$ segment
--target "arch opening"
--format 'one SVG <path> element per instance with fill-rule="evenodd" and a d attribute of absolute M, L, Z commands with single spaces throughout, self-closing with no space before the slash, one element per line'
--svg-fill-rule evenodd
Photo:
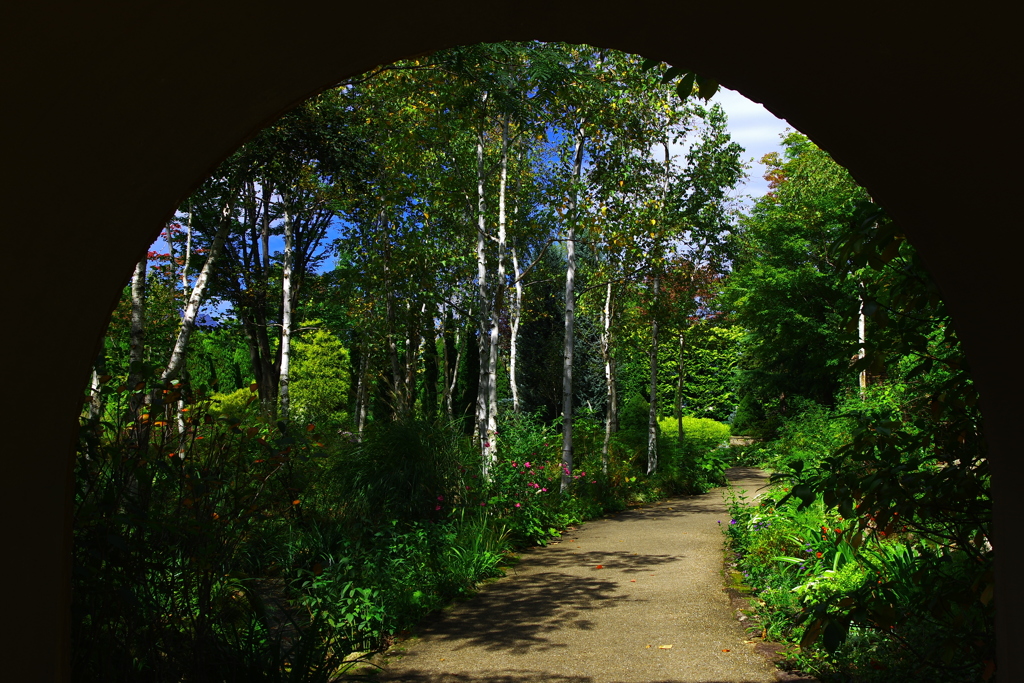
<path fill-rule="evenodd" d="M 51 254 L 47 268 L 79 274 L 86 287 L 57 293 L 66 306 L 42 342 L 26 352 L 26 362 L 14 371 L 11 381 L 30 388 L 26 400 L 69 416 L 77 412 L 77 393 L 93 353 L 65 348 L 63 340 L 79 336 L 95 338 L 121 280 L 144 241 L 129 246 L 112 236 L 133 234 L 138 225 L 158 225 L 190 184 L 269 114 L 334 80 L 337 72 L 352 73 L 390 57 L 493 36 L 492 18 L 452 4 L 444 10 L 408 8 L 402 23 L 386 36 L 370 31 L 337 50 L 324 21 L 298 9 L 295 19 L 313 27 L 290 56 L 253 55 L 253 67 L 233 80 L 245 97 L 233 104 L 220 97 L 214 84 L 246 50 L 243 42 L 277 34 L 269 13 L 230 17 L 217 10 L 204 11 L 204 23 L 146 16 L 30 17 L 29 29 L 5 46 L 35 61 L 14 83 L 16 96 L 33 105 L 10 113 L 23 136 L 10 150 L 24 172 L 9 187 L 19 196 L 10 219 L 16 224 L 39 224 L 31 208 L 50 204 L 55 215 L 68 216 L 114 186 L 127 188 L 118 215 L 95 230 L 95 239 L 74 253 Z M 645 7 L 626 17 L 576 17 L 558 10 L 544 14 L 544 31 L 630 49 L 694 66 L 766 101 L 835 154 L 885 204 L 916 239 L 965 331 L 965 341 L 982 391 L 997 474 L 994 479 L 1003 553 L 1013 552 L 1013 497 L 1000 492 L 1015 473 L 1012 436 L 1021 369 L 1012 351 L 1013 323 L 1003 312 L 1014 309 L 1012 268 L 992 267 L 1010 262 L 958 237 L 962 222 L 951 217 L 945 199 L 952 196 L 1010 197 L 1009 174 L 947 178 L 948 155 L 934 141 L 945 139 L 947 127 L 937 95 L 950 78 L 968 77 L 978 91 L 978 106 L 992 113 L 994 126 L 1012 121 L 998 83 L 1012 78 L 999 49 L 1011 43 L 1002 25 L 978 17 L 931 18 L 931 31 L 921 32 L 919 18 L 909 13 L 845 18 L 828 37 L 814 30 L 814 21 L 779 16 L 754 8 L 739 18 L 735 48 L 725 55 L 712 35 L 676 36 L 650 30 L 651 16 L 673 23 L 713 25 L 721 20 L 719 9 L 695 6 L 671 11 Z M 66 624 L 67 594 L 41 588 L 66 583 L 65 543 L 56 547 L 48 530 L 67 529 L 66 486 L 38 487 L 39 509 L 31 515 L 20 509 L 13 517 L 13 542 L 40 557 L 37 600 L 24 602 L 21 652 L 51 652 L 53 624 Z M 13 437 L 12 449 L 41 455 L 10 464 L 11 489 L 17 491 L 65 479 L 70 426 L 52 430 L 41 416 L 28 418 L 46 438 Z M 793 64 L 791 76 L 773 96 L 777 68 L 756 67 L 766 29 L 788 33 L 795 26 L 805 26 L 815 48 L 830 58 Z M 71 168 L 94 168 L 55 202 L 32 180 L 47 176 L 49 160 L 60 158 Z M 977 220 L 1000 239 L 1010 239 L 1015 214 L 1006 200 L 979 206 Z M 994 148 L 957 149 L 953 156 L 966 168 L 1005 168 L 1007 155 Z M 94 100 L 98 91 L 104 100 L 62 130 L 51 118 L 65 97 Z M 25 253 L 47 254 L 51 236 L 71 234 L 61 218 L 46 219 L 51 231 L 23 236 Z M 1020 597 L 1012 588 L 1000 593 L 1000 647 L 1014 641 L 1009 616 Z M 43 654 L 25 658 L 26 678 L 52 678 L 38 663 L 67 661 Z M 192 41 L 188 55 L 159 55 L 156 48 L 184 35 Z M 165 106 L 170 93 L 191 101 L 198 115 L 177 116 Z M 927 35 L 957 35 L 963 52 L 938 51 Z M 856 96 L 847 84 L 875 77 L 875 100 Z M 110 39 L 84 50 L 77 35 L 106 36 Z M 517 23 L 501 30 L 531 38 L 535 30 Z M 70 86 L 58 95 L 48 86 L 57 72 Z M 352 9 L 329 16 L 336 25 L 353 20 Z M 15 313 L 26 321 L 35 315 L 29 301 Z M 48 23 L 59 26 L 44 39 L 35 28 Z M 97 292 L 107 292 L 104 306 L 92 300 Z M 860 46 L 843 52 L 830 48 L 835 44 Z M 300 52 L 309 70 L 295 68 Z M 877 42 L 863 44 L 863 35 L 878 36 Z M 77 64 L 70 74 L 56 64 Z M 1000 666 L 1013 667 L 1013 657 L 1006 656 Z M 988 273 L 983 286 L 973 274 Z M 88 274 L 81 263 L 98 264 Z"/>
<path fill-rule="evenodd" d="M 280 180 L 271 180 L 270 175 L 265 175 L 250 181 L 251 182 L 249 191 L 252 195 L 248 205 L 244 208 L 239 207 L 237 212 L 247 215 L 245 219 L 239 221 L 243 223 L 248 221 L 248 226 L 252 231 L 252 253 L 250 256 L 251 263 L 247 261 L 248 265 L 242 268 L 242 262 L 245 258 L 243 252 L 248 248 L 245 246 L 251 242 L 246 239 L 240 241 L 241 248 L 237 245 L 233 257 L 239 261 L 239 265 L 234 266 L 234 270 L 241 272 L 247 269 L 259 269 L 261 261 L 268 261 L 267 243 L 265 241 L 268 237 L 267 231 L 272 223 L 275 230 L 281 230 L 283 220 L 287 226 L 288 216 L 289 211 L 291 214 L 291 219 L 294 223 L 296 227 L 292 239 L 302 242 L 303 238 L 299 237 L 301 231 L 299 228 L 305 220 L 307 228 L 315 221 L 311 218 L 311 214 L 303 216 L 304 212 L 308 213 L 310 210 L 301 208 L 302 204 L 301 200 L 296 199 L 296 195 L 298 195 L 303 187 L 308 187 L 311 181 L 308 178 L 304 180 L 299 177 L 303 171 L 303 167 L 307 167 L 311 164 L 316 164 L 323 163 L 325 160 L 317 160 L 314 162 L 306 159 L 303 164 L 299 164 L 293 171 L 294 178 L 289 182 L 283 182 Z M 409 208 L 405 212 L 418 212 L 422 214 L 422 218 L 418 217 L 411 223 L 420 235 L 426 234 L 424 227 L 431 218 L 426 214 L 428 210 L 435 215 L 434 221 L 437 222 L 436 214 L 443 212 L 443 208 L 435 208 L 438 204 L 433 204 L 429 201 L 425 199 L 421 199 L 413 202 L 405 202 Z M 389 218 L 381 220 L 379 217 L 380 213 L 379 207 L 376 208 L 372 207 L 369 210 L 365 208 L 360 208 L 353 210 L 357 213 L 361 213 L 362 219 L 368 225 L 374 224 L 378 232 L 382 231 L 387 232 L 389 227 L 394 228 L 397 224 L 401 222 L 401 218 Z M 267 137 L 277 134 L 284 130 L 282 137 L 287 140 L 286 145 L 292 145 L 297 137 L 302 139 L 297 143 L 301 146 L 305 138 L 302 138 L 302 133 L 309 133 L 308 128 L 303 128 L 302 115 L 300 114 L 294 118 L 298 119 L 298 124 L 293 121 L 293 125 L 298 132 L 293 131 L 289 133 L 287 124 L 284 125 L 280 124 L 273 126 L 273 132 L 267 134 Z M 401 390 L 394 388 L 410 382 L 409 378 L 402 378 L 400 379 L 396 377 L 391 380 L 391 404 L 389 410 L 393 413 L 401 412 L 402 397 L 396 395 Z M 204 199 L 202 193 L 193 198 L 189 204 L 188 215 L 189 224 L 195 215 L 196 219 L 196 229 L 200 230 L 200 225 L 203 221 L 203 209 L 195 208 L 203 203 Z M 225 205 L 222 200 L 222 206 L 216 206 L 216 202 L 206 211 L 207 231 L 207 241 L 211 238 L 214 230 L 210 221 L 212 217 L 215 223 L 218 215 L 222 216 Z M 384 261 L 383 265 L 378 264 L 386 274 L 389 267 L 396 273 L 394 276 L 395 282 L 401 279 L 401 275 L 408 276 L 407 267 L 402 267 L 397 265 L 397 261 L 393 262 Z M 385 184 L 379 180 L 370 194 L 378 198 L 394 196 L 395 191 L 384 189 Z M 467 157 L 471 157 L 473 143 L 482 145 L 479 131 L 474 132 L 471 126 L 469 131 L 471 134 L 466 141 L 470 145 L 466 147 Z M 252 291 L 261 282 L 265 283 L 269 272 L 268 271 L 261 274 L 257 272 L 256 278 L 254 282 L 247 285 L 247 291 Z M 392 242 L 392 240 L 398 240 L 397 236 L 383 240 L 382 252 L 386 253 L 392 248 L 396 253 L 401 250 L 394 249 L 397 242 Z M 247 327 L 257 328 L 275 324 L 270 317 L 261 323 L 256 319 L 252 319 L 247 323 Z M 278 162 L 268 163 L 264 164 L 263 173 L 268 174 L 271 167 L 278 168 L 288 165 L 284 162 Z M 411 342 L 407 341 L 407 348 L 402 351 L 400 348 L 394 348 L 394 355 L 407 355 L 407 361 L 411 354 L 412 346 L 408 346 Z M 462 217 L 463 221 L 472 223 L 473 214 L 476 213 L 471 205 Z M 247 304 L 243 304 L 242 299 L 251 296 L 247 293 L 244 298 L 240 289 L 239 296 L 233 301 L 237 309 Z M 251 341 L 251 354 L 258 356 L 261 351 L 260 344 L 256 341 Z M 571 136 L 559 135 L 552 135 L 549 125 L 549 129 L 544 131 L 545 137 L 557 139 L 560 137 L 564 138 L 568 138 L 571 143 Z M 386 292 L 383 296 L 386 298 L 391 297 L 395 291 L 396 283 L 389 286 L 385 285 Z M 231 173 L 226 172 L 219 174 L 218 182 L 213 185 L 222 185 Z M 643 172 L 643 164 L 644 162 L 642 153 L 641 158 L 638 162 L 639 166 L 630 170 L 638 174 Z M 403 398 L 406 405 L 406 410 L 412 409 L 410 403 L 415 402 L 414 397 L 410 395 Z M 656 189 L 657 182 L 654 182 L 652 186 L 643 188 L 648 194 L 656 194 L 658 190 Z M 262 252 L 260 252 L 258 233 L 261 225 L 264 232 Z M 272 182 L 279 182 L 279 188 L 274 191 L 267 192 L 265 188 Z M 450 164 L 454 163 L 450 160 L 446 160 L 439 168 L 443 168 L 450 173 L 455 173 L 455 169 L 451 166 L 445 167 L 444 163 Z M 655 181 L 659 178 L 660 166 L 653 164 L 653 177 Z M 664 211 L 654 207 L 655 212 L 650 216 L 656 216 L 665 220 Z M 490 433 L 491 426 L 482 424 L 476 428 L 481 432 L 486 432 Z M 257 139 L 249 146 L 256 146 L 258 149 L 260 144 L 273 144 L 264 140 Z M 369 278 L 372 268 L 367 270 L 365 265 L 363 270 L 359 270 L 365 278 Z M 274 215 L 276 216 L 271 220 L 270 204 L 272 204 L 279 207 Z M 216 186 L 213 189 L 207 188 L 207 199 L 212 196 L 216 195 Z M 316 109 L 325 102 L 323 96 L 316 104 L 310 105 L 312 109 Z M 592 166 L 591 168 L 592 172 L 598 166 L 597 155 L 595 155 L 595 159 L 591 161 Z M 792 156 L 797 159 L 801 154 L 807 154 L 806 150 L 802 153 L 798 149 Z M 423 86 L 420 84 L 411 88 L 415 92 L 422 91 Z M 365 114 L 369 114 L 370 110 L 364 111 L 358 110 L 358 118 L 361 118 Z M 797 140 L 792 143 L 795 148 L 807 143 Z M 606 206 L 600 206 L 600 215 L 604 215 L 608 207 Z M 483 152 L 478 145 L 476 152 L 482 160 Z M 398 172 L 397 178 L 408 177 L 408 173 Z M 258 381 L 254 383 L 259 385 L 261 396 L 265 387 Z M 486 184 L 486 180 L 481 174 L 477 179 L 481 183 Z M 495 193 L 495 187 L 490 187 L 487 192 L 488 195 Z M 388 317 L 387 326 L 393 327 L 393 321 Z M 691 231 L 697 230 L 697 223 L 691 224 Z M 487 331 L 481 327 L 480 337 L 482 338 Z M 411 303 L 409 307 L 410 312 L 415 308 L 419 308 L 419 305 L 413 306 Z M 417 331 L 412 337 L 422 337 L 421 332 Z M 488 134 L 494 136 L 498 134 L 494 130 L 490 130 Z M 490 216 L 486 221 L 494 223 L 494 216 Z M 650 257 L 651 249 L 644 250 L 648 258 Z M 392 365 L 397 365 L 397 358 L 392 358 Z M 494 147 L 495 139 L 489 141 L 490 146 Z M 397 336 L 393 329 L 390 334 L 392 338 Z M 780 162 L 776 168 L 781 171 L 783 167 Z M 247 392 L 244 386 L 239 386 L 243 393 Z M 393 338 L 390 347 L 400 346 L 400 344 L 393 344 Z M 433 319 L 435 316 L 432 312 L 427 318 Z M 651 223 L 652 225 L 660 221 L 655 218 Z M 666 283 L 668 285 L 668 272 L 665 273 Z M 385 308 L 392 305 L 390 298 L 388 298 L 388 304 Z M 706 119 L 711 115 L 707 112 L 703 115 Z M 689 172 L 692 175 L 696 171 L 691 168 Z M 488 128 L 494 128 L 494 126 L 486 126 L 479 129 Z M 382 177 L 383 171 L 379 171 L 378 177 Z M 467 342 L 466 347 L 468 349 L 472 342 Z M 242 225 L 242 230 L 245 231 L 247 225 Z M 282 410 L 287 412 L 287 410 L 282 403 Z M 387 315 L 392 315 L 392 311 L 388 310 Z M 391 113 L 386 113 L 391 123 L 390 117 Z M 669 155 L 668 147 L 666 147 L 666 155 Z M 257 197 L 260 193 L 264 194 L 264 197 Z M 271 401 L 276 405 L 276 401 L 271 397 Z M 494 150 L 488 154 L 494 156 Z M 238 200 L 239 204 L 243 204 L 243 200 Z M 406 109 L 408 109 L 408 99 L 406 102 Z M 363 244 L 357 241 L 352 244 Z M 477 173 L 483 174 L 478 168 Z M 261 210 L 265 221 L 260 215 Z M 361 168 L 359 172 L 366 173 Z M 633 242 L 639 241 L 634 237 Z M 420 106 L 424 106 L 423 102 L 420 102 Z M 661 133 L 667 137 L 668 133 Z M 620 188 L 624 184 L 620 181 Z M 237 191 L 232 187 L 230 191 Z M 379 258 L 381 254 L 374 254 Z M 489 441 L 494 439 L 488 436 Z M 279 348 L 284 347 L 283 342 Z M 365 355 L 370 355 L 368 350 Z M 253 369 L 258 371 L 258 366 Z M 666 161 L 666 167 L 668 167 L 668 161 Z M 307 247 L 309 239 L 307 235 Z M 366 281 L 364 281 L 364 287 L 366 287 Z M 437 315 L 443 315 L 439 311 Z M 130 380 L 129 385 L 134 384 Z M 641 153 L 643 146 L 641 143 Z M 549 185 L 553 183 L 547 181 Z M 195 205 L 190 203 L 195 201 Z M 308 260 L 309 256 L 304 257 Z M 611 240 L 605 240 L 606 243 Z M 486 452 L 483 457 L 486 458 Z M 413 109 L 417 109 L 415 105 Z M 229 200 L 233 202 L 237 200 Z M 543 235 L 541 240 L 543 243 Z"/>

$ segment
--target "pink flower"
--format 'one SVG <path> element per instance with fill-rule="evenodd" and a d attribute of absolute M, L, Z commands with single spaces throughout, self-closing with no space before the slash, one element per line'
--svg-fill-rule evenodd
<path fill-rule="evenodd" d="M 513 468 L 517 468 L 518 466 L 519 465 L 515 462 L 513 462 L 512 465 Z"/>
<path fill-rule="evenodd" d="M 592 484 L 596 484 L 597 482 L 596 480 L 592 480 L 591 482 Z"/>
<path fill-rule="evenodd" d="M 515 506 L 515 508 L 517 508 L 521 507 L 520 503 L 516 503 Z"/>
<path fill-rule="evenodd" d="M 490 443 L 489 442 L 485 442 L 484 445 L 485 448 L 489 448 L 490 447 Z"/>
<path fill-rule="evenodd" d="M 466 485 L 465 488 L 467 491 L 471 490 L 470 486 Z"/>
<path fill-rule="evenodd" d="M 542 487 L 541 492 L 547 492 L 548 490 L 547 488 L 543 488 Z"/>
<path fill-rule="evenodd" d="M 444 499 L 443 495 L 439 495 L 437 498 L 438 501 L 443 501 Z"/>
<path fill-rule="evenodd" d="M 485 506 L 486 504 L 485 502 L 481 502 L 480 505 L 481 506 Z"/>
<path fill-rule="evenodd" d="M 441 506 L 439 505 L 438 504 L 435 508 L 435 511 L 439 511 L 441 510 Z"/>
<path fill-rule="evenodd" d="M 524 464 L 524 467 L 529 468 L 531 467 L 531 463 L 529 461 Z"/>

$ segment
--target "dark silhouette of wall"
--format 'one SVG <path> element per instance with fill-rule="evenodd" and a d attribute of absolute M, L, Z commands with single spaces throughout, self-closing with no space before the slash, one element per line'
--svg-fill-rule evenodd
<path fill-rule="evenodd" d="M 899 3 L 724 2 L 640 0 L 612 5 L 524 0 L 514 3 L 393 0 L 389 3 L 236 1 L 157 3 L 60 1 L 14 4 L 5 10 L 3 65 L 3 217 L 5 228 L 5 389 L 2 478 L 5 502 L 3 671 L 6 681 L 67 680 L 71 460 L 81 396 L 105 321 L 135 263 L 182 197 L 241 142 L 295 103 L 343 78 L 382 63 L 457 44 L 510 39 L 562 40 L 618 48 L 699 70 L 767 106 L 833 154 L 901 224 L 934 274 L 957 323 L 981 392 L 991 448 L 996 503 L 997 593 L 1000 680 L 1024 680 L 1024 660 L 1013 656 L 1024 635 L 1021 614 L 1024 591 L 1012 576 L 1012 557 L 1024 543 L 1024 497 L 1011 493 L 1024 468 L 1013 438 L 1024 409 L 1018 316 L 1022 315 L 1015 178 L 1020 156 L 1018 45 L 1011 3 L 977 2 L 962 7 Z"/>

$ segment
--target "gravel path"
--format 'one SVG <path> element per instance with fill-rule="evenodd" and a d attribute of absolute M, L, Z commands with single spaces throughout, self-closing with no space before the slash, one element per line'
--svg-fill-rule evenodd
<path fill-rule="evenodd" d="M 776 681 L 775 668 L 753 652 L 722 588 L 723 538 L 718 522 L 729 520 L 721 488 L 704 495 L 677 498 L 590 522 L 546 547 L 523 551 L 520 563 L 506 577 L 484 587 L 477 596 L 452 608 L 392 651 L 381 680 L 410 683 L 459 683 L 467 681 L 514 683 L 549 681 L 557 683 L 767 683 Z M 731 484 L 754 493 L 766 480 L 763 471 L 735 467 L 727 472 Z"/>

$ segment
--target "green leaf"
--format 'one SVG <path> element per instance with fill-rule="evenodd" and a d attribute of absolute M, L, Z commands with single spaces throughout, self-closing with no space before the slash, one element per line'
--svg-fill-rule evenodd
<path fill-rule="evenodd" d="M 823 620 L 821 619 L 817 619 L 805 629 L 804 634 L 800 642 L 800 648 L 803 650 L 810 648 L 817 639 L 821 631 Z"/>
<path fill-rule="evenodd" d="M 840 624 L 834 621 L 829 621 L 824 630 L 822 641 L 824 648 L 830 653 L 834 653 L 845 640 L 847 633 L 847 629 Z"/>
<path fill-rule="evenodd" d="M 681 100 L 686 100 L 691 96 L 693 89 L 696 76 L 693 72 L 689 73 L 677 84 L 676 91 Z"/>
<path fill-rule="evenodd" d="M 641 65 L 641 71 L 644 72 L 648 71 L 656 66 L 662 64 L 661 60 L 650 58 L 646 58 Z"/>
<path fill-rule="evenodd" d="M 697 75 L 696 80 L 699 91 L 699 96 L 707 102 L 719 89 L 719 85 L 717 81 L 708 77 Z"/>
<path fill-rule="evenodd" d="M 802 510 L 810 506 L 814 501 L 816 497 L 812 488 L 805 484 L 801 484 L 794 487 L 791 494 L 800 499 L 801 503 L 797 509 Z"/>
<path fill-rule="evenodd" d="M 679 75 L 679 74 L 684 73 L 685 70 L 679 67 L 669 67 L 664 73 L 662 77 L 662 83 L 665 84 L 669 82 Z"/>

